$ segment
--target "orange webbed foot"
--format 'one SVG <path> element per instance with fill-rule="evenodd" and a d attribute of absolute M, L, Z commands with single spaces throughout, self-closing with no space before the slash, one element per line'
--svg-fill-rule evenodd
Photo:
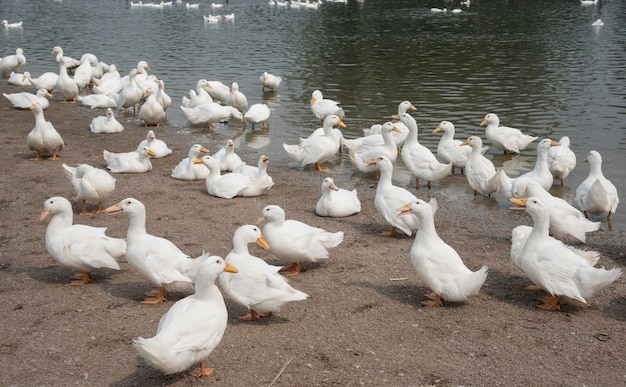
<path fill-rule="evenodd" d="M 430 307 L 442 307 L 443 305 L 443 301 L 441 297 L 437 294 L 433 292 L 430 293 L 425 296 L 431 301 L 422 301 L 421 304 Z"/>
<path fill-rule="evenodd" d="M 560 306 L 562 301 L 562 297 L 558 296 L 547 296 L 540 299 L 543 303 L 537 306 L 539 307 L 539 308 L 550 311 L 560 310 Z"/>
<path fill-rule="evenodd" d="M 213 368 L 205 368 L 204 366 L 204 362 L 201 362 L 199 368 L 195 370 L 190 372 L 189 375 L 193 377 L 197 377 L 208 376 L 213 374 L 214 370 Z"/>
<path fill-rule="evenodd" d="M 88 284 L 90 281 L 90 274 L 89 272 L 85 272 L 83 273 L 78 273 L 71 277 L 71 280 L 70 285 L 73 286 L 80 286 Z"/>

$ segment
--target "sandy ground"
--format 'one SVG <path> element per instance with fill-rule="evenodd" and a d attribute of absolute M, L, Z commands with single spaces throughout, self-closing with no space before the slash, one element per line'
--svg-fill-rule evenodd
<path fill-rule="evenodd" d="M 96 271 L 89 286 L 69 287 L 71 272 L 53 261 L 45 249 L 44 238 L 47 221 L 38 221 L 45 198 L 58 195 L 73 199 L 73 190 L 60 165 L 86 163 L 103 168 L 102 150 L 129 151 L 145 137 L 146 129 L 133 119 L 123 121 L 127 131 L 112 135 L 90 134 L 87 124 L 103 111 L 63 103 L 56 96 L 45 114 L 66 140 L 66 149 L 60 153 L 61 161 L 29 161 L 33 155 L 26 147 L 26 135 L 34 125 L 32 112 L 13 110 L 6 99 L 0 98 L 1 181 L 0 316 L 0 383 L 9 386 L 66 386 L 71 385 L 110 386 L 219 384 L 233 386 L 267 386 L 279 375 L 276 385 L 290 386 L 409 385 L 617 385 L 626 383 L 626 281 L 623 277 L 586 305 L 568 300 L 560 313 L 537 309 L 539 293 L 522 289 L 531 282 L 509 260 L 510 232 L 518 224 L 530 224 L 529 215 L 492 206 L 493 199 L 473 198 L 468 186 L 467 197 L 458 204 L 435 189 L 414 191 L 421 198 L 437 197 L 440 207 L 435 220 L 440 236 L 458 250 L 469 268 L 489 267 L 489 277 L 480 293 L 465 304 L 448 304 L 442 308 L 427 308 L 420 304 L 428 290 L 416 275 L 409 260 L 412 237 L 385 238 L 376 234 L 389 228 L 373 207 L 376 180 L 365 175 L 357 187 L 364 211 L 346 219 L 319 218 L 313 213 L 323 175 L 309 168 L 299 169 L 270 163 L 269 172 L 278 184 L 266 195 L 255 198 L 218 199 L 207 195 L 203 182 L 185 182 L 169 178 L 169 172 L 186 154 L 192 140 L 167 127 L 155 130 L 174 150 L 173 156 L 153 161 L 154 169 L 146 174 L 117 174 L 117 189 L 106 205 L 111 205 L 126 197 L 136 197 L 147 206 L 147 232 L 170 239 L 185 252 L 195 257 L 205 250 L 224 257 L 231 248 L 233 232 L 241 225 L 255 222 L 265 204 L 278 204 L 285 209 L 288 217 L 330 230 L 345 232 L 345 241 L 332 251 L 328 262 L 305 266 L 305 272 L 291 279 L 291 285 L 311 295 L 308 300 L 291 304 L 272 317 L 251 323 L 237 319 L 247 310 L 226 298 L 230 318 L 223 340 L 206 362 L 215 369 L 214 375 L 199 380 L 183 375 L 165 376 L 146 365 L 131 346 L 132 338 L 153 336 L 161 316 L 182 296 L 171 295 L 168 302 L 153 307 L 139 302 L 150 286 L 124 262 L 120 271 Z M 610 229 L 605 222 L 601 231 L 588 236 L 588 247 L 603 253 L 599 265 L 624 267 L 624 230 Z M 124 237 L 128 224 L 126 215 L 77 216 L 81 204 L 73 200 L 76 223 L 107 227 L 110 236 Z M 251 246 L 251 252 L 275 264 L 282 263 L 257 246 Z M 246 162 L 253 164 L 260 154 L 251 149 L 240 149 Z M 203 144 L 214 152 L 223 145 L 221 138 Z M 1 82 L 1 92 L 14 92 L 23 90 Z M 465 179 L 460 174 L 449 179 Z"/>

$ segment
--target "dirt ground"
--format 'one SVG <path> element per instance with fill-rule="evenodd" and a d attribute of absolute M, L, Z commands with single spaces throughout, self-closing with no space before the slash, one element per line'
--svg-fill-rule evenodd
<path fill-rule="evenodd" d="M 286 210 L 287 217 L 345 234 L 344 242 L 332 251 L 327 262 L 305 266 L 305 272 L 291 279 L 292 286 L 311 295 L 308 300 L 287 305 L 280 313 L 253 323 L 238 320 L 246 309 L 226 298 L 229 320 L 223 340 L 206 362 L 215 369 L 214 375 L 197 380 L 183 374 L 166 376 L 144 364 L 131 345 L 133 338 L 154 336 L 160 318 L 182 295 L 172 295 L 166 303 L 154 306 L 139 303 L 150 286 L 124 262 L 120 271 L 96 271 L 90 284 L 79 287 L 68 286 L 72 272 L 51 260 L 44 243 L 47 221 L 38 221 L 45 198 L 60 195 L 73 201 L 76 223 L 107 227 L 110 236 L 124 237 L 129 223 L 125 215 L 78 216 L 80 205 L 60 165 L 86 163 L 105 168 L 101 150 L 128 151 L 145 138 L 146 131 L 135 119 L 121 120 L 127 129 L 119 134 L 91 134 L 87 125 L 104 111 L 60 103 L 57 95 L 45 113 L 67 143 L 59 161 L 29 161 L 33 154 L 26 148 L 26 136 L 35 123 L 31 112 L 12 109 L 5 98 L 0 98 L 1 183 L 0 306 L 0 384 L 7 386 L 176 386 L 199 385 L 256 386 L 338 386 L 371 385 L 408 386 L 433 385 L 573 385 L 602 386 L 626 384 L 626 278 L 622 278 L 586 305 L 568 299 L 559 313 L 537 309 L 539 293 L 523 290 L 530 280 L 509 260 L 510 232 L 518 224 L 530 224 L 529 215 L 496 207 L 489 198 L 473 198 L 468 186 L 465 200 L 452 200 L 436 189 L 414 191 L 420 198 L 438 197 L 436 224 L 440 236 L 457 250 L 471 270 L 487 264 L 490 273 L 480 293 L 465 304 L 448 304 L 439 309 L 420 305 L 429 291 L 415 274 L 408 257 L 413 238 L 378 236 L 388 228 L 373 206 L 376 181 L 364 175 L 357 187 L 364 208 L 360 214 L 341 219 L 320 218 L 313 213 L 324 175 L 309 168 L 299 169 L 270 162 L 269 171 L 277 185 L 265 195 L 257 198 L 218 199 L 207 195 L 203 182 L 177 181 L 168 173 L 187 153 L 189 146 L 198 141 L 166 127 L 154 130 L 175 151 L 170 157 L 153 161 L 154 170 L 143 174 L 116 174 L 116 190 L 107 207 L 129 196 L 141 200 L 147 208 L 147 231 L 169 239 L 192 257 L 205 250 L 224 257 L 231 250 L 232 236 L 238 226 L 255 222 L 265 204 L 278 204 Z M 605 221 L 601 230 L 588 236 L 588 247 L 603 253 L 599 265 L 625 267 L 624 230 L 609 228 Z M 237 151 L 249 163 L 255 163 L 260 151 L 245 148 Z M 251 252 L 275 264 L 282 263 L 257 246 L 251 246 Z M 215 152 L 224 142 L 215 136 L 202 144 Z M 23 91 L 2 81 L 1 92 Z"/>

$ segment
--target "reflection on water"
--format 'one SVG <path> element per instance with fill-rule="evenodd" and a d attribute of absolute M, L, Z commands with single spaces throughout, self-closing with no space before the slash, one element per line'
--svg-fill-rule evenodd
<path fill-rule="evenodd" d="M 326 97 L 340 101 L 346 112 L 346 138 L 361 136 L 362 129 L 387 120 L 402 100 L 410 100 L 419 110 L 414 114 L 420 127 L 420 141 L 434 150 L 440 136 L 431 132 L 442 119 L 454 122 L 458 138 L 485 134 L 478 125 L 487 112 L 497 112 L 503 124 L 517 127 L 530 134 L 556 139 L 569 134 L 579 162 L 563 188 L 555 188 L 556 192 L 571 192 L 587 175 L 589 165 L 580 163 L 588 151 L 594 148 L 603 154 L 605 174 L 617 184 L 619 192 L 626 192 L 624 153 L 626 146 L 626 76 L 622 68 L 626 60 L 625 40 L 626 8 L 622 1 L 604 1 L 585 7 L 578 1 L 474 1 L 460 13 L 431 13 L 430 6 L 456 7 L 455 3 L 438 1 L 428 3 L 405 0 L 325 3 L 318 10 L 272 6 L 265 0 L 226 3 L 219 11 L 201 1 L 199 9 L 187 9 L 182 3 L 162 8 L 131 7 L 127 1 L 50 0 L 0 0 L 3 17 L 11 22 L 24 20 L 23 29 L 0 31 L 3 57 L 21 46 L 28 53 L 25 69 L 36 75 L 58 69 L 49 50 L 60 44 L 69 56 L 78 57 L 89 51 L 106 63 L 114 63 L 126 74 L 141 58 L 148 61 L 154 73 L 165 81 L 167 91 L 174 100 L 167 117 L 182 135 L 197 139 L 207 135 L 202 127 L 189 128 L 178 106 L 181 98 L 201 78 L 229 83 L 237 81 L 251 104 L 264 101 L 272 110 L 269 133 L 243 131 L 233 124 L 216 128 L 216 132 L 271 156 L 274 164 L 290 162 L 281 147 L 283 142 L 293 143 L 317 127 L 308 105 L 313 89 L 321 89 Z M 512 171 L 522 171 L 533 165 L 534 147 L 515 159 L 490 150 L 496 164 Z M 436 187 L 444 196 L 467 199 L 468 187 L 462 177 L 455 176 Z M 278 93 L 263 93 L 258 78 L 264 70 L 283 76 L 283 83 Z M 203 15 L 232 13 L 237 17 L 231 22 L 203 23 Z M 338 177 L 353 181 L 353 170 L 345 155 L 337 170 Z M 618 211 L 612 225 L 626 225 L 626 211 Z M 409 184 L 411 179 L 400 165 L 395 177 Z M 590 26 L 599 17 L 605 22 L 600 28 Z"/>

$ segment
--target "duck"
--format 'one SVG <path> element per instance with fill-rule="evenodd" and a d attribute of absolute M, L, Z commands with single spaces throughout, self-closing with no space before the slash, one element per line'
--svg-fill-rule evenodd
<path fill-rule="evenodd" d="M 3 29 L 16 28 L 22 28 L 23 22 L 24 21 L 15 22 L 11 22 L 11 23 L 6 20 L 2 20 L 0 23 L 0 25 Z"/>
<path fill-rule="evenodd" d="M 558 239 L 567 240 L 573 239 L 582 243 L 586 243 L 586 233 L 593 232 L 599 230 L 601 226 L 601 222 L 593 222 L 587 219 L 582 212 L 577 209 L 561 198 L 553 196 L 543 187 L 533 179 L 528 177 L 520 177 L 517 182 L 513 197 L 520 198 L 534 197 L 539 199 L 548 206 L 549 212 L 550 227 L 549 229 L 552 236 Z"/>
<path fill-rule="evenodd" d="M 51 216 L 46 230 L 45 239 L 46 249 L 53 259 L 61 265 L 78 273 L 71 277 L 70 285 L 75 286 L 85 285 L 90 282 L 91 272 L 97 269 L 104 269 L 121 270 L 117 261 L 124 257 L 126 250 L 126 243 L 124 239 L 110 237 L 105 234 L 106 228 L 77 224 L 73 224 L 73 213 L 71 203 L 65 197 L 56 196 L 48 199 L 44 202 L 44 208 L 40 218 L 40 222 Z"/>
<path fill-rule="evenodd" d="M 170 107 L 172 102 L 172 98 L 166 93 L 165 88 L 165 84 L 163 80 L 159 80 L 158 83 L 157 97 L 157 101 L 160 103 L 164 110 L 166 110 Z"/>
<path fill-rule="evenodd" d="M 193 162 L 202 163 L 208 168 L 210 172 L 206 179 L 206 188 L 209 195 L 226 199 L 231 199 L 237 196 L 246 197 L 253 197 L 261 195 L 271 187 L 264 182 L 260 181 L 256 181 L 243 174 L 237 173 L 229 173 L 222 175 L 220 172 L 220 166 L 218 160 L 210 156 L 206 155 L 199 159 L 197 159 Z"/>
<path fill-rule="evenodd" d="M 466 164 L 466 177 L 470 186 L 473 189 L 474 197 L 479 193 L 484 196 L 490 197 L 491 195 L 499 190 L 501 182 L 500 175 L 501 171 L 496 171 L 495 167 L 492 161 L 485 157 L 482 153 L 482 139 L 477 136 L 471 136 L 459 145 L 461 146 L 471 146 L 472 152 Z"/>
<path fill-rule="evenodd" d="M 333 100 L 324 98 L 322 93 L 319 89 L 312 92 L 312 97 L 310 103 L 311 110 L 317 119 L 322 123 L 324 122 L 325 118 L 331 115 L 334 115 L 341 119 L 344 117 L 345 113 L 343 109 L 339 105 L 339 103 Z"/>
<path fill-rule="evenodd" d="M 345 128 L 346 126 L 337 115 L 329 115 L 324 120 L 323 127 L 324 135 L 312 135 L 305 139 L 301 139 L 300 144 L 290 145 L 283 143 L 283 147 L 290 157 L 298 162 L 303 166 L 314 163 L 316 170 L 323 172 L 329 172 L 329 168 L 322 168 L 320 164 L 326 161 L 336 154 L 341 144 L 340 140 L 333 132 L 334 125 Z"/>
<path fill-rule="evenodd" d="M 597 27 L 599 27 L 604 26 L 604 22 L 600 19 L 598 19 L 592 23 L 592 26 Z"/>
<path fill-rule="evenodd" d="M 567 136 L 563 136 L 557 141 L 561 146 L 554 147 L 550 147 L 548 151 L 548 163 L 550 171 L 554 179 L 558 179 L 561 186 L 564 185 L 564 181 L 576 166 L 576 155 L 570 148 L 570 138 Z"/>
<path fill-rule="evenodd" d="M 225 105 L 234 107 L 241 112 L 245 111 L 248 105 L 247 97 L 239 90 L 239 86 L 237 82 L 233 82 L 231 86 L 230 93 L 225 100 Z"/>
<path fill-rule="evenodd" d="M 239 167 L 245 164 L 240 157 L 240 156 L 235 153 L 235 144 L 232 139 L 228 139 L 226 145 L 216 152 L 213 157 L 219 162 L 220 171 L 224 172 L 228 172 L 233 171 Z"/>
<path fill-rule="evenodd" d="M 267 155 L 261 155 L 258 160 L 257 167 L 245 164 L 241 165 L 232 171 L 235 173 L 241 173 L 247 176 L 257 183 L 266 186 L 268 190 L 274 186 L 274 182 L 271 176 L 267 172 L 267 167 L 269 163 L 270 159 Z"/>
<path fill-rule="evenodd" d="M 243 116 L 245 121 L 251 124 L 253 130 L 255 125 L 255 124 L 262 123 L 262 129 L 267 129 L 267 124 L 266 122 L 269 118 L 271 113 L 269 108 L 266 104 L 262 103 L 258 103 L 250 106 Z"/>
<path fill-rule="evenodd" d="M 59 160 L 57 152 L 62 151 L 65 147 L 63 139 L 52 123 L 46 120 L 42 108 L 38 103 L 32 104 L 30 109 L 33 113 L 35 118 L 35 125 L 29 133 L 27 137 L 27 145 L 28 149 L 35 152 L 35 157 L 30 160 L 44 160 L 41 156 L 42 153 L 52 153 L 52 156 L 47 159 L 52 160 Z"/>
<path fill-rule="evenodd" d="M 344 145 L 349 148 L 359 151 L 375 144 L 381 144 L 385 142 L 382 136 L 382 125 L 378 124 L 374 124 L 368 129 L 364 129 L 364 137 L 348 140 L 344 140 Z M 399 120 L 400 115 L 407 112 L 409 110 L 418 110 L 410 101 L 403 101 L 398 105 L 397 114 L 391 115 L 394 125 L 397 130 L 392 133 L 395 142 L 398 147 L 398 153 L 401 147 L 409 133 L 408 127 Z"/>
<path fill-rule="evenodd" d="M 248 245 L 255 242 L 266 250 L 270 250 L 270 246 L 266 242 L 259 228 L 254 225 L 243 225 L 236 230 L 233 237 L 233 247 L 224 260 L 229 264 L 238 268 L 238 272 L 234 274 L 225 272 L 219 275 L 219 283 L 228 297 L 247 308 L 249 312 L 245 315 L 238 318 L 245 321 L 254 321 L 280 311 L 283 306 L 289 302 L 304 300 L 308 298 L 307 294 L 292 287 L 288 282 L 285 277 L 279 274 L 281 267 L 268 264 L 262 259 L 249 253 Z"/>
<path fill-rule="evenodd" d="M 485 133 L 487 139 L 494 147 L 502 150 L 506 153 L 519 153 L 526 148 L 529 144 L 538 139 L 538 137 L 524 134 L 518 129 L 505 126 L 500 126 L 500 119 L 495 113 L 487 113 L 479 126 L 486 126 Z"/>
<path fill-rule="evenodd" d="M 346 217 L 361 212 L 361 203 L 358 197 L 356 189 L 349 190 L 340 188 L 336 185 L 331 177 L 327 177 L 322 180 L 321 189 L 322 195 L 318 200 L 315 207 L 315 211 L 318 216 L 329 217 Z"/>
<path fill-rule="evenodd" d="M 102 202 L 114 193 L 116 180 L 106 171 L 84 163 L 74 167 L 64 164 L 62 166 L 64 173 L 70 180 L 76 194 L 76 199 L 82 200 L 82 207 L 80 215 L 91 215 L 103 212 Z M 96 202 L 97 206 L 95 210 L 90 212 L 86 210 L 86 201 L 92 202 Z"/>
<path fill-rule="evenodd" d="M 231 88 L 226 85 L 220 81 L 207 81 L 206 85 L 206 89 L 210 96 L 215 100 L 221 101 L 225 101 L 228 96 L 231 92 Z"/>
<path fill-rule="evenodd" d="M 508 198 L 515 189 L 516 181 L 523 177 L 528 177 L 538 182 L 545 190 L 549 190 L 552 185 L 554 179 L 548 163 L 548 152 L 551 147 L 560 146 L 560 144 L 550 139 L 547 138 L 540 141 L 537 146 L 537 158 L 533 169 L 515 178 L 509 178 L 507 174 L 503 171 L 500 172 L 501 184 L 500 191 Z"/>
<path fill-rule="evenodd" d="M 93 79 L 94 85 L 93 92 L 97 94 L 108 94 L 106 93 L 116 94 L 120 92 L 123 87 L 122 80 L 116 65 L 113 64 L 109 66 L 108 71 L 103 74 L 99 79 Z"/>
<path fill-rule="evenodd" d="M 419 228 L 419 221 L 417 217 L 409 215 L 400 217 L 396 209 L 417 198 L 410 192 L 402 187 L 396 186 L 392 184 L 393 165 L 387 157 L 380 156 L 368 161 L 370 163 L 375 163 L 380 171 L 380 177 L 377 185 L 374 202 L 375 207 L 378 212 L 391 227 L 391 231 L 379 233 L 381 236 L 395 237 L 397 229 L 409 236 Z"/>
<path fill-rule="evenodd" d="M 438 161 L 430 149 L 419 143 L 418 138 L 418 128 L 415 120 L 409 113 L 404 113 L 400 115 L 400 120 L 408 127 L 409 133 L 402 147 L 401 157 L 406 167 L 415 177 L 415 183 L 417 190 L 420 187 L 419 180 L 427 180 L 427 187 L 430 188 L 432 182 L 437 182 L 448 176 L 452 170 L 452 163 L 442 163 Z"/>
<path fill-rule="evenodd" d="M 37 89 L 45 89 L 51 92 L 55 87 L 58 80 L 58 73 L 50 72 L 46 72 L 35 78 L 30 78 L 30 84 Z"/>
<path fill-rule="evenodd" d="M 195 90 L 193 89 L 189 90 L 188 95 L 183 97 L 181 102 L 182 106 L 189 108 L 195 107 L 204 103 L 208 103 L 213 102 L 213 98 L 210 95 L 207 90 L 207 85 L 208 81 L 205 79 L 201 79 L 197 81 Z"/>
<path fill-rule="evenodd" d="M 30 78 L 31 78 L 30 72 L 27 71 L 23 73 L 15 72 L 11 71 L 8 78 L 7 83 L 12 85 L 21 86 L 31 86 Z"/>
<path fill-rule="evenodd" d="M 138 118 L 144 122 L 144 127 L 147 127 L 149 125 L 155 125 L 159 128 L 162 120 L 163 122 L 166 118 L 166 113 L 162 105 L 158 102 L 157 97 L 157 92 L 147 89 L 142 96 L 145 98 L 147 98 L 139 110 Z"/>
<path fill-rule="evenodd" d="M 156 138 L 156 135 L 153 130 L 148 131 L 148 132 L 145 140 L 141 141 L 137 148 L 139 152 L 142 148 L 147 147 L 151 149 L 156 155 L 150 157 L 157 158 L 162 158 L 168 156 L 172 153 L 172 149 L 170 149 L 164 141 Z"/>
<path fill-rule="evenodd" d="M 137 82 L 137 78 L 139 72 L 136 68 L 132 68 L 129 73 L 128 83 L 123 87 L 117 95 L 117 103 L 120 107 L 124 109 L 124 115 L 128 114 L 128 110 L 132 107 L 134 115 L 137 115 L 138 111 L 138 105 L 141 100 L 144 96 L 144 92 Z"/>
<path fill-rule="evenodd" d="M 379 144 L 363 147 L 358 152 L 351 148 L 349 148 L 349 155 L 353 165 L 358 171 L 365 172 L 377 172 L 376 164 L 368 163 L 366 162 L 378 156 L 386 156 L 393 164 L 396 160 L 398 155 L 396 143 L 391 133 L 401 131 L 391 122 L 387 122 L 382 125 L 382 135 L 384 140 L 384 144 Z"/>
<path fill-rule="evenodd" d="M 511 235 L 511 245 L 510 256 L 511 260 L 517 267 L 521 269 L 521 253 L 528 237 L 534 228 L 526 225 L 520 225 L 513 228 Z M 569 249 L 586 260 L 593 267 L 599 260 L 601 256 L 599 252 L 583 248 L 578 248 L 571 245 L 566 245 Z M 527 290 L 542 290 L 535 286 L 528 286 Z M 520 210 L 526 208 L 522 207 L 519 207 Z"/>
<path fill-rule="evenodd" d="M 83 105 L 93 109 L 98 108 L 118 108 L 118 101 L 112 93 L 105 94 L 98 94 L 78 95 L 75 99 Z"/>
<path fill-rule="evenodd" d="M 279 259 L 290 263 L 279 270 L 288 276 L 294 276 L 301 273 L 304 262 L 315 262 L 329 258 L 329 249 L 336 247 L 343 242 L 344 232 L 331 232 L 319 227 L 315 227 L 294 219 L 286 219 L 285 211 L 279 205 L 267 205 L 262 210 L 261 216 L 257 221 L 257 225 L 264 222 L 261 232 L 267 242 L 271 248 L 270 252 Z"/>
<path fill-rule="evenodd" d="M 223 259 L 217 256 L 211 256 L 198 266 L 195 293 L 177 301 L 161 318 L 159 322 L 156 335 L 151 338 L 139 337 L 133 340 L 133 346 L 142 358 L 152 367 L 157 369 L 165 374 L 172 374 L 184 371 L 199 363 L 199 368 L 190 372 L 190 376 L 199 377 L 210 375 L 214 372 L 214 368 L 206 368 L 204 363 L 207 358 L 220 343 L 227 326 L 228 314 L 223 297 L 215 282 L 220 273 L 225 272 L 237 273 L 237 268 L 225 263 Z"/>
<path fill-rule="evenodd" d="M 87 87 L 91 80 L 92 74 L 92 62 L 91 64 L 92 57 L 88 55 L 83 55 L 80 61 L 80 65 L 74 69 L 74 73 L 72 77 L 79 89 L 83 89 Z"/>
<path fill-rule="evenodd" d="M 140 150 L 130 151 L 132 152 L 116 153 L 110 152 L 106 150 L 103 150 L 103 157 L 107 164 L 107 169 L 115 173 L 142 173 L 152 171 L 152 164 L 150 161 L 150 156 L 155 157 L 156 153 L 146 146 Z"/>
<path fill-rule="evenodd" d="M 171 175 L 174 179 L 191 181 L 194 180 L 205 180 L 208 176 L 210 171 L 203 163 L 194 163 L 194 160 L 198 159 L 201 154 L 209 154 L 210 152 L 200 144 L 195 144 L 190 147 L 188 154 L 188 157 L 180 161 L 178 165 L 171 170 Z"/>
<path fill-rule="evenodd" d="M 519 266 L 534 284 L 551 295 L 541 298 L 542 303 L 538 307 L 547 310 L 560 310 L 563 295 L 587 304 L 586 298 L 595 296 L 618 279 L 621 275 L 621 270 L 617 268 L 608 270 L 592 266 L 589 261 L 572 251 L 563 242 L 549 236 L 549 216 L 548 205 L 536 197 L 530 197 L 526 199 L 511 198 L 510 201 L 524 207 L 533 220 L 533 227 L 525 242 L 519 257 Z"/>
<path fill-rule="evenodd" d="M 126 198 L 118 203 L 103 210 L 108 214 L 114 214 L 125 213 L 129 219 L 129 224 L 126 239 L 127 244 L 126 251 L 126 261 L 140 276 L 158 288 L 146 294 L 148 297 L 141 302 L 147 304 L 157 304 L 167 301 L 165 297 L 166 292 L 189 292 L 193 290 L 193 285 L 195 281 L 199 264 L 211 257 L 207 252 L 196 258 L 191 258 L 183 252 L 170 240 L 147 233 L 146 228 L 146 208 L 142 202 L 134 198 Z"/>
<path fill-rule="evenodd" d="M 460 144 L 464 141 L 454 139 L 455 132 L 455 128 L 453 123 L 449 121 L 441 121 L 437 127 L 433 131 L 434 134 L 443 130 L 443 135 L 440 140 L 437 147 L 437 156 L 446 163 L 452 164 L 451 174 L 455 174 L 455 168 L 459 168 L 462 174 L 464 174 L 464 170 L 471 153 L 471 147 L 460 147 Z"/>
<path fill-rule="evenodd" d="M 277 90 L 280 85 L 282 81 L 282 77 L 266 72 L 265 72 L 260 76 L 260 80 L 262 85 L 262 90 L 264 93 L 266 88 L 269 89 L 274 92 Z"/>
<path fill-rule="evenodd" d="M 55 88 L 64 98 L 63 102 L 68 102 L 69 99 L 71 103 L 76 103 L 79 93 L 79 89 L 77 84 L 68 74 L 68 65 L 65 58 L 61 57 L 59 61 L 59 76 Z"/>
<path fill-rule="evenodd" d="M 243 114 L 235 108 L 231 106 L 224 106 L 214 102 L 205 103 L 192 108 L 187 108 L 183 106 L 180 107 L 187 120 L 192 124 L 207 124 L 209 130 L 212 130 L 213 124 L 230 119 L 231 118 L 236 119 L 242 122 L 244 121 Z"/>
<path fill-rule="evenodd" d="M 124 130 L 124 126 L 116 119 L 113 111 L 111 108 L 107 108 L 105 116 L 94 117 L 91 122 L 89 126 L 91 133 L 118 133 Z"/>
<path fill-rule="evenodd" d="M 14 55 L 10 55 L 3 57 L 0 61 L 0 72 L 3 77 L 7 77 L 12 72 L 19 72 L 19 68 L 26 63 L 25 53 L 22 48 L 17 48 Z"/>
<path fill-rule="evenodd" d="M 607 213 L 606 220 L 610 221 L 612 214 L 614 214 L 619 203 L 619 198 L 617 189 L 613 183 L 605 177 L 602 171 L 602 159 L 601 155 L 598 151 L 592 150 L 587 155 L 583 162 L 588 162 L 590 167 L 589 174 L 581 184 L 577 187 L 574 202 L 577 207 L 582 210 L 585 216 L 592 215 L 599 216 Z"/>
<path fill-rule="evenodd" d="M 72 69 L 79 66 L 80 65 L 80 61 L 71 57 L 67 56 L 65 56 L 62 47 L 58 46 L 56 46 L 52 48 L 51 54 L 56 54 L 55 58 L 56 62 L 60 64 L 62 57 L 66 63 L 68 69 Z"/>
<path fill-rule="evenodd" d="M 41 108 L 45 110 L 49 107 L 49 102 L 48 98 L 52 98 L 52 94 L 51 94 L 45 89 L 39 89 L 35 94 L 27 92 L 9 93 L 3 93 L 3 96 L 10 101 L 14 108 L 19 109 L 29 109 L 34 103 L 38 103 Z"/>
<path fill-rule="evenodd" d="M 414 241 L 410 251 L 410 258 L 413 266 L 418 275 L 433 292 L 426 297 L 430 299 L 420 303 L 430 307 L 438 307 L 443 306 L 443 301 L 458 302 L 466 302 L 469 296 L 477 294 L 487 278 L 488 270 L 486 265 L 475 271 L 471 271 L 464 263 L 457 251 L 440 238 L 436 231 L 433 208 L 427 203 L 420 199 L 416 199 L 397 209 L 401 216 L 405 214 L 411 214 L 417 216 L 420 226 L 416 233 Z"/>

